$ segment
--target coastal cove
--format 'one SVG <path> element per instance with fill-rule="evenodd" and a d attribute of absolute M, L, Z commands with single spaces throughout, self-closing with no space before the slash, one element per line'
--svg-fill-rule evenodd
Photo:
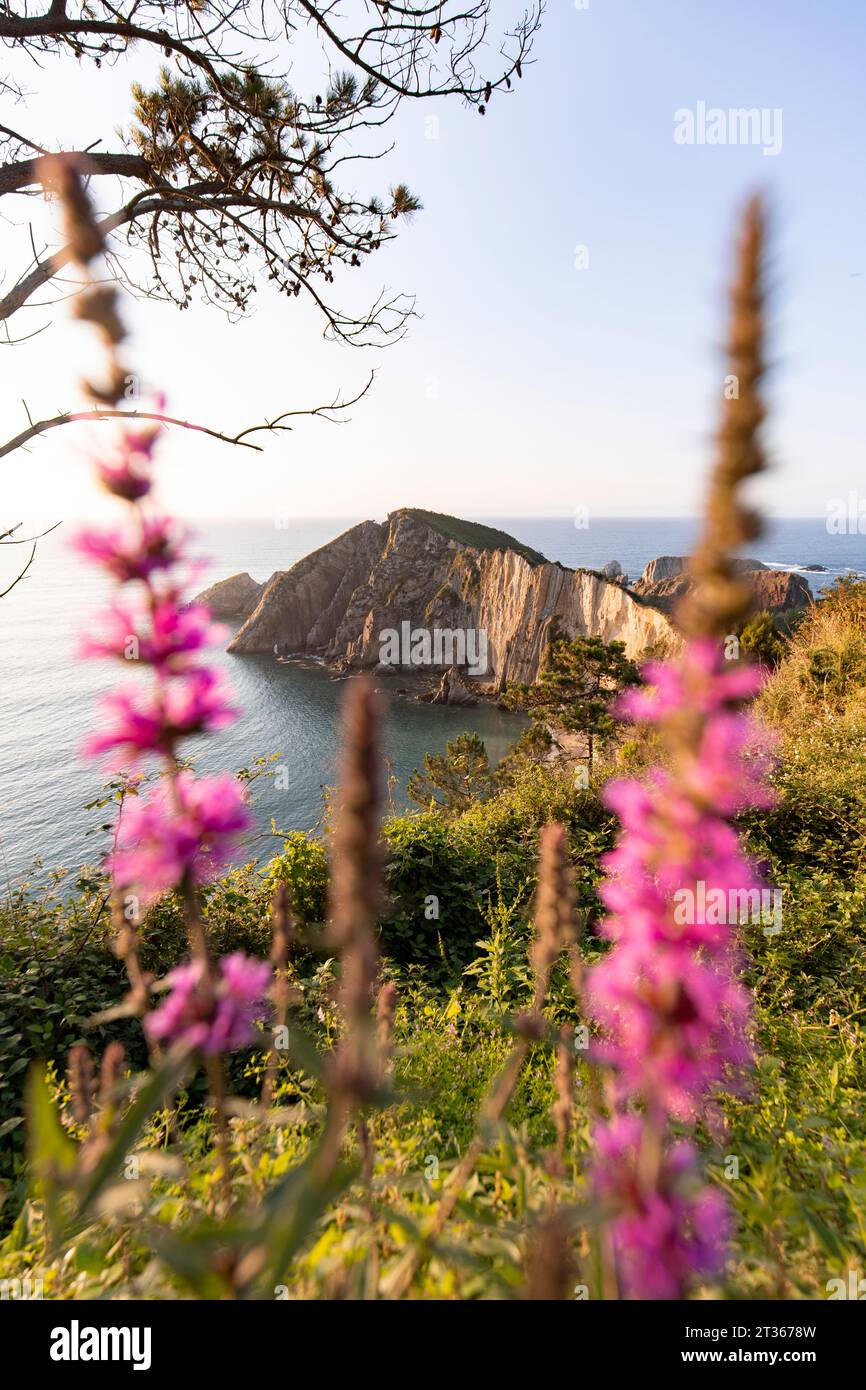
<path fill-rule="evenodd" d="M 31 574 L 4 600 L 0 630 L 4 679 L 0 699 L 0 864 L 4 885 L 22 881 L 38 852 L 46 869 L 98 862 L 107 842 L 98 825 L 110 818 L 110 808 L 82 816 L 82 807 L 100 794 L 101 770 L 78 759 L 77 750 L 95 723 L 99 695 L 116 679 L 116 668 L 76 659 L 77 635 L 105 599 L 98 578 L 78 562 L 65 541 L 73 526 L 67 523 L 41 543 Z M 277 663 L 271 653 L 234 655 L 218 649 L 214 658 L 233 686 L 243 717 L 216 741 L 202 740 L 195 753 L 203 771 L 233 771 L 276 753 L 284 772 L 279 781 L 260 779 L 254 786 L 254 805 L 263 835 L 250 853 L 268 854 L 271 818 L 281 830 L 313 828 L 322 812 L 322 787 L 333 781 L 339 700 L 345 684 L 317 662 Z M 565 517 L 508 519 L 491 521 L 544 555 L 567 566 L 600 569 L 614 558 L 635 578 L 655 556 L 687 554 L 695 526 L 689 519 L 593 519 L 584 530 Z M 405 780 L 427 752 L 443 752 L 446 742 L 467 729 L 484 739 L 492 762 L 501 757 L 524 725 L 520 717 L 487 704 L 468 709 L 428 705 L 397 697 L 390 699 L 386 743 L 395 806 L 404 805 Z M 337 536 L 358 518 L 334 518 L 285 522 L 268 519 L 201 526 L 197 552 L 209 557 L 201 585 L 244 570 L 260 583 Z M 750 550 L 762 563 L 782 569 L 824 564 L 826 573 L 804 573 L 815 593 L 846 571 L 866 564 L 866 537 L 829 534 L 823 519 L 780 521 Z M 385 680 L 382 687 L 392 691 L 401 682 Z"/>

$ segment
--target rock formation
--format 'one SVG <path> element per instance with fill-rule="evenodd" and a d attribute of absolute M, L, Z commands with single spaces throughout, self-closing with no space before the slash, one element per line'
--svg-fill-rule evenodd
<path fill-rule="evenodd" d="M 799 575 L 786 571 L 773 571 L 763 567 L 759 570 L 741 570 L 753 592 L 755 610 L 781 613 L 808 606 L 812 601 L 811 591 L 807 582 Z M 689 574 L 683 573 L 676 576 L 650 583 L 642 581 L 635 589 L 646 600 L 670 613 L 691 585 Z"/>
<path fill-rule="evenodd" d="M 683 557 L 667 556 L 662 556 L 654 559 L 648 563 L 639 579 L 634 586 L 636 592 L 641 592 L 641 586 L 647 586 L 679 576 L 685 569 L 686 561 Z"/>
<path fill-rule="evenodd" d="M 648 593 L 649 587 L 660 582 L 678 577 L 687 571 L 688 558 L 677 556 L 660 556 L 648 563 L 639 579 L 633 587 L 636 593 Z M 753 571 L 764 570 L 768 567 L 760 561 L 748 558 L 735 561 L 735 568 L 741 571 Z"/>
<path fill-rule="evenodd" d="M 216 583 L 199 595 L 197 600 L 208 605 L 215 618 L 246 619 L 256 607 L 262 595 L 264 585 L 254 581 L 247 572 L 243 572 L 232 576 Z"/>
<path fill-rule="evenodd" d="M 443 675 L 437 689 L 430 699 L 430 703 L 464 706 L 473 706 L 478 703 L 477 699 L 463 679 L 457 667 L 451 666 Z"/>
<path fill-rule="evenodd" d="M 362 522 L 267 582 L 258 602 L 228 647 L 236 653 L 281 650 L 320 657 L 342 669 L 381 668 L 383 633 L 401 633 L 405 625 L 448 637 L 484 634 L 486 671 L 476 673 L 492 693 L 508 682 L 534 682 L 551 634 L 590 634 L 624 642 L 628 656 L 638 659 L 648 648 L 674 647 L 680 641 L 668 617 L 656 606 L 590 570 L 570 570 L 539 555 L 505 533 L 454 518 L 412 509 L 393 512 L 384 523 Z M 440 668 L 459 666 L 466 677 L 466 664 L 448 643 Z"/>

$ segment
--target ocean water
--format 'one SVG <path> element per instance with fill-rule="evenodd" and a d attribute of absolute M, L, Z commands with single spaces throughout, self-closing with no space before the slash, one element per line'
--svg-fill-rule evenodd
<path fill-rule="evenodd" d="M 105 599 L 104 582 L 69 551 L 62 529 L 41 541 L 32 571 L 0 604 L 0 888 L 27 876 L 37 855 L 47 868 L 97 862 L 107 842 L 99 827 L 109 813 L 82 809 L 99 794 L 103 778 L 98 768 L 79 759 L 77 748 L 97 724 L 98 696 L 118 681 L 116 666 L 76 658 L 76 639 Z M 342 683 L 316 664 L 278 664 L 269 656 L 234 656 L 219 651 L 214 657 L 228 674 L 244 716 L 217 737 L 190 741 L 188 747 L 201 771 L 234 771 L 261 756 L 279 754 L 280 782 L 260 779 L 252 790 L 259 831 L 248 850 L 262 857 L 273 851 L 272 819 L 278 831 L 313 828 L 321 817 L 323 788 L 333 783 Z M 591 519 L 588 529 L 577 529 L 571 518 L 477 518 L 495 524 L 563 565 L 598 568 L 615 558 L 634 579 L 655 555 L 688 553 L 696 523 L 682 519 Z M 417 704 L 394 697 L 390 702 L 384 741 L 395 805 L 404 804 L 405 781 L 413 768 L 463 730 L 474 730 L 485 740 L 492 760 L 501 757 L 523 726 L 518 716 L 484 706 L 467 711 Z M 198 550 L 210 559 L 201 585 L 244 569 L 261 581 L 333 538 L 359 517 L 296 522 L 282 530 L 269 521 L 219 523 L 200 528 Z M 749 548 L 755 557 L 779 569 L 822 563 L 828 573 L 806 575 L 815 592 L 847 571 L 866 570 L 866 537 L 829 535 L 823 520 L 789 520 L 775 523 L 766 537 Z"/>

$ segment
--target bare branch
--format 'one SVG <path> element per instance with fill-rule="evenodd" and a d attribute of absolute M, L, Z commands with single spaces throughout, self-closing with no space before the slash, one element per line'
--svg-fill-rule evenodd
<path fill-rule="evenodd" d="M 0 544 L 5 545 L 28 544 L 37 541 L 50 533 L 59 527 L 62 523 L 58 522 L 47 528 L 42 532 L 33 537 L 10 539 L 21 526 L 23 524 L 19 522 L 0 534 Z"/>
<path fill-rule="evenodd" d="M 332 418 L 349 409 L 364 397 L 370 389 L 376 374 L 372 371 L 366 383 L 356 395 L 346 400 L 336 397 L 330 403 L 287 411 L 261 424 L 248 427 L 233 435 L 205 426 L 155 412 L 101 408 L 65 413 L 32 423 L 16 436 L 0 446 L 0 458 L 10 454 L 44 433 L 67 424 L 115 419 L 155 421 L 199 433 L 228 444 L 262 453 L 262 446 L 249 441 L 247 436 L 259 432 L 277 433 L 291 431 L 292 426 L 284 422 L 290 419 L 301 417 L 320 418 L 335 424 L 346 423 L 345 419 Z"/>
<path fill-rule="evenodd" d="M 25 576 L 33 563 L 37 547 L 34 541 L 30 555 L 24 567 L 18 575 L 7 588 L 0 593 L 0 599 L 5 598 Z"/>
<path fill-rule="evenodd" d="M 86 156 L 89 175 L 115 175 L 149 181 L 151 172 L 145 159 L 139 155 L 124 153 L 101 153 L 89 152 Z M 39 183 L 39 156 L 31 159 L 13 161 L 0 167 L 0 195 L 20 190 Z M 84 155 L 79 153 L 76 157 L 83 159 Z"/>
<path fill-rule="evenodd" d="M 0 534 L 0 545 L 31 544 L 32 548 L 26 564 L 14 580 L 0 595 L 0 599 L 6 597 L 25 576 L 32 565 L 36 552 L 38 541 L 58 528 L 63 523 L 57 522 L 34 537 L 10 539 L 23 523 L 18 523 Z"/>

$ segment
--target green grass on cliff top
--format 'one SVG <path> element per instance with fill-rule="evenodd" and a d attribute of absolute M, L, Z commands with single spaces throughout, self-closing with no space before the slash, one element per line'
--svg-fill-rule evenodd
<path fill-rule="evenodd" d="M 448 538 L 480 550 L 512 550 L 520 554 L 532 565 L 549 563 L 543 554 L 525 545 L 504 531 L 444 514 L 407 507 L 406 512 Z"/>

